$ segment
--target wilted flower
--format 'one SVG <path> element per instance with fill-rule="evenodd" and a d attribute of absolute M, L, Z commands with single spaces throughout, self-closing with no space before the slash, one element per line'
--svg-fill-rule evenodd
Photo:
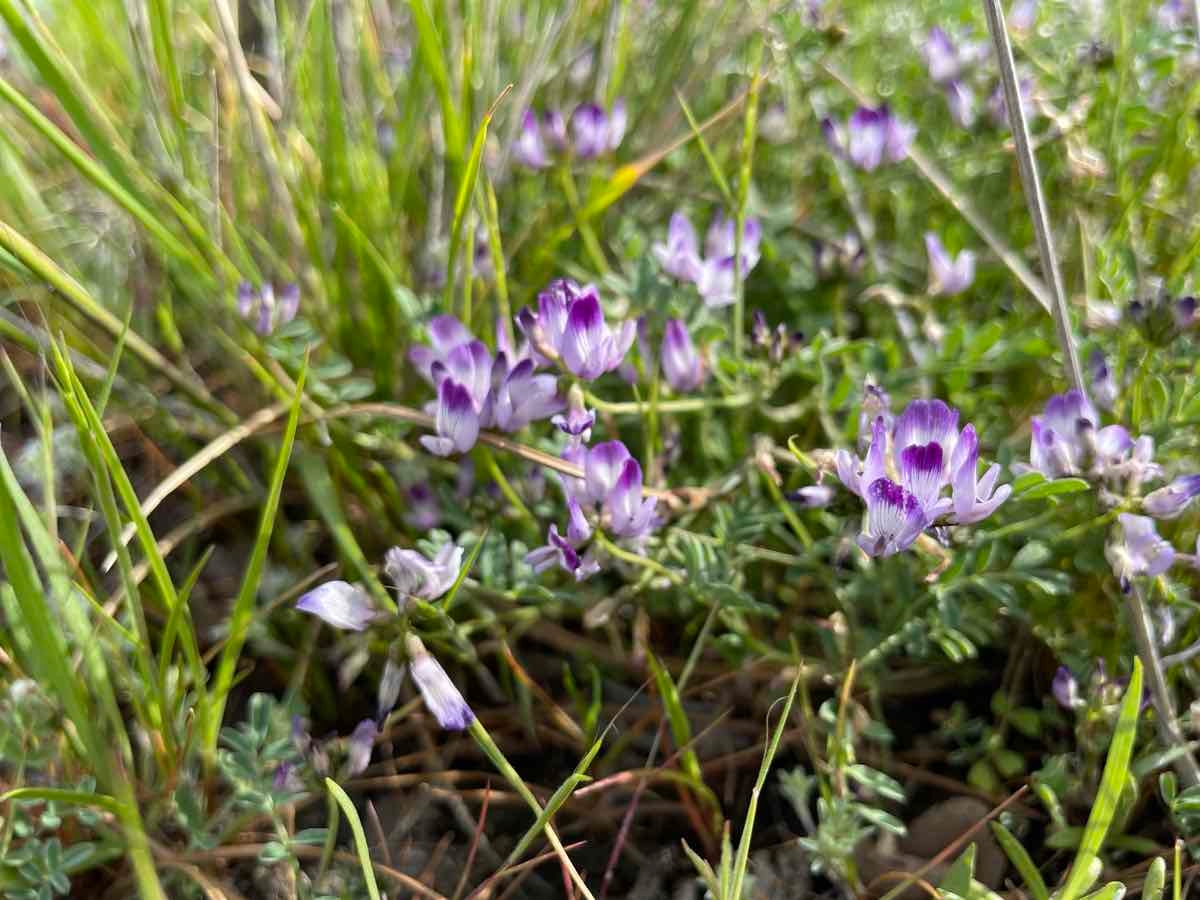
<path fill-rule="evenodd" d="M 354 777 L 366 770 L 369 765 L 373 749 L 374 742 L 378 734 L 378 727 L 373 719 L 367 718 L 359 722 L 350 736 L 347 746 L 347 754 L 346 773 L 348 777 Z"/>
<path fill-rule="evenodd" d="M 1071 710 L 1083 706 L 1085 702 L 1080 695 L 1078 682 L 1068 668 L 1060 665 L 1053 678 L 1052 685 L 1052 693 L 1057 702 L 1065 709 Z"/>
<path fill-rule="evenodd" d="M 296 609 L 315 615 L 330 625 L 341 630 L 362 631 L 380 615 L 372 606 L 369 596 L 361 588 L 340 580 L 325 583 L 302 595 L 296 603 Z"/>
<path fill-rule="evenodd" d="M 916 127 L 896 117 L 885 103 L 878 108 L 860 107 L 852 114 L 844 131 L 828 119 L 821 124 L 827 138 L 834 152 L 847 156 L 854 165 L 867 171 L 872 171 L 885 161 L 895 163 L 905 159 L 916 132 Z"/>
<path fill-rule="evenodd" d="M 863 499 L 866 505 L 863 529 L 857 542 L 871 556 L 887 556 L 908 548 L 925 529 L 947 514 L 953 524 L 972 524 L 989 516 L 1011 493 L 1011 485 L 996 486 L 1000 466 L 995 463 L 981 479 L 977 477 L 978 439 L 972 424 L 957 431 L 959 413 L 939 400 L 916 400 L 908 405 L 891 430 L 891 451 L 900 479 L 898 484 L 887 476 L 888 428 L 882 415 L 872 422 L 872 440 L 863 460 L 842 449 L 836 455 L 837 475 L 844 485 Z M 946 487 L 951 487 L 951 497 L 941 496 Z"/>
<path fill-rule="evenodd" d="M 461 570 L 464 549 L 452 542 L 446 542 L 431 560 L 417 550 L 393 547 L 385 553 L 384 570 L 401 597 L 416 596 L 430 601 L 438 599 L 449 591 L 457 579 Z"/>
<path fill-rule="evenodd" d="M 237 287 L 237 306 L 240 315 L 251 323 L 257 333 L 261 336 L 269 335 L 281 326 L 293 320 L 298 312 L 300 299 L 299 287 L 294 284 L 284 285 L 277 296 L 274 285 L 268 283 L 256 288 L 244 280 Z"/>
<path fill-rule="evenodd" d="M 685 323 L 678 319 L 670 319 L 666 325 L 660 355 L 663 374 L 671 388 L 679 393 L 694 391 L 703 384 L 707 374 L 704 363 L 696 349 Z"/>
<path fill-rule="evenodd" d="M 1200 492 L 1200 475 L 1194 474 L 1177 478 L 1169 484 L 1150 493 L 1142 501 L 1142 510 L 1157 519 L 1168 519 L 1177 517 Z"/>
<path fill-rule="evenodd" d="M 600 105 L 593 103 L 583 104 L 576 108 L 571 118 L 571 128 L 575 155 L 582 159 L 591 159 L 616 149 L 620 144 L 625 132 L 627 121 L 627 116 L 624 101 L 618 99 L 607 113 Z"/>
<path fill-rule="evenodd" d="M 682 281 L 694 283 L 708 307 L 715 308 L 730 305 L 736 301 L 736 275 L 745 279 L 760 260 L 761 229 L 758 220 L 751 217 L 744 221 L 740 247 L 736 247 L 736 220 L 719 212 L 714 216 L 706 235 L 702 258 L 696 232 L 687 216 L 676 210 L 669 223 L 666 243 L 653 244 L 652 251 L 665 272 Z M 739 262 L 735 263 L 735 254 L 740 250 Z"/>
<path fill-rule="evenodd" d="M 422 642 L 414 635 L 410 634 L 405 638 L 411 673 L 425 704 L 443 729 L 457 731 L 467 729 L 475 719 L 474 714 L 439 662 L 427 652 Z"/>
<path fill-rule="evenodd" d="M 1106 555 L 1124 591 L 1129 591 L 1131 577 L 1144 574 L 1154 577 L 1164 573 L 1175 561 L 1175 551 L 1171 544 L 1157 534 L 1154 520 L 1144 516 L 1123 513 L 1118 516 L 1120 531 L 1120 538 L 1109 543 L 1106 549 Z"/>
<path fill-rule="evenodd" d="M 596 289 L 590 285 L 582 287 L 567 278 L 553 281 L 539 296 L 537 314 L 526 308 L 518 318 L 518 322 L 536 352 L 549 359 L 559 358 L 569 371 L 582 379 L 591 380 L 618 367 L 631 346 L 636 335 L 636 323 L 631 320 L 624 321 L 614 332 L 606 323 Z"/>
<path fill-rule="evenodd" d="M 641 554 L 649 534 L 658 523 L 655 513 L 656 497 L 643 497 L 643 479 L 640 465 L 620 441 L 610 441 L 588 448 L 576 444 L 568 447 L 562 457 L 583 469 L 584 477 L 561 476 L 560 481 L 567 499 L 568 525 L 565 537 L 553 523 L 548 529 L 547 544 L 528 553 L 525 559 L 538 573 L 557 564 L 581 581 L 600 570 L 597 547 L 586 547 L 597 526 Z"/>
<path fill-rule="evenodd" d="M 929 293 L 933 295 L 954 295 L 968 289 L 973 282 L 975 271 L 975 254 L 967 250 L 962 251 L 952 260 L 936 233 L 928 232 L 924 235 L 929 263 Z"/>

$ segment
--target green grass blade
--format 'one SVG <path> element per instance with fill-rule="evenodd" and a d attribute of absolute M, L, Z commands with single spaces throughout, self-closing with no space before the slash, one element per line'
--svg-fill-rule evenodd
<path fill-rule="evenodd" d="M 1049 900 L 1049 892 L 1041 875 L 1030 856 L 1015 835 L 1000 822 L 994 821 L 990 825 L 994 835 L 1010 861 L 1021 876 L 1027 888 L 1034 900 Z"/>
<path fill-rule="evenodd" d="M 359 860 L 369 897 L 373 900 L 380 900 L 381 895 L 376 881 L 363 826 L 351 799 L 339 785 L 330 778 L 325 778 L 325 784 L 327 789 L 334 798 L 348 821 L 353 837 L 356 854 Z"/>
<path fill-rule="evenodd" d="M 45 787 L 20 787 L 0 795 L 0 803 L 18 800 L 32 800 L 76 806 L 88 806 L 105 810 L 119 816 L 124 815 L 126 809 L 113 797 L 103 794 Z"/>
<path fill-rule="evenodd" d="M 1094 878 L 1093 867 L 1115 813 L 1125 782 L 1135 741 L 1142 694 L 1143 671 L 1140 660 L 1135 657 L 1130 682 L 1123 699 L 1099 788 L 1075 859 L 1069 877 L 1059 896 L 1060 900 L 1076 900 L 1091 884 Z"/>
<path fill-rule="evenodd" d="M 432 79 L 440 107 L 446 155 L 456 176 L 462 166 L 465 129 L 455 105 L 449 77 L 445 62 L 446 55 L 435 23 L 425 0 L 409 0 L 417 36 L 418 51 L 424 64 Z"/>
<path fill-rule="evenodd" d="M 785 702 L 783 711 L 772 735 L 771 741 L 764 755 L 750 800 L 738 845 L 737 853 L 733 871 L 730 897 L 740 900 L 742 886 L 748 864 L 750 845 L 759 799 L 772 763 L 789 720 L 791 711 L 803 674 L 797 674 L 793 682 Z"/>
<path fill-rule="evenodd" d="M 253 618 L 254 604 L 274 527 L 285 476 L 287 472 L 298 424 L 304 385 L 307 373 L 307 363 L 297 379 L 296 390 L 262 511 L 249 562 L 230 615 L 227 640 L 219 661 L 212 691 L 203 744 L 206 752 L 211 755 L 216 749 L 219 730 L 228 694 L 233 682 L 234 672 Z"/>
<path fill-rule="evenodd" d="M 692 731 L 677 688 L 668 671 L 662 666 L 654 655 L 647 653 L 647 660 L 668 718 L 670 729 L 677 748 L 681 751 L 681 767 L 696 783 L 703 783 L 703 777 L 700 765 L 694 750 L 689 746 L 692 739 Z"/>

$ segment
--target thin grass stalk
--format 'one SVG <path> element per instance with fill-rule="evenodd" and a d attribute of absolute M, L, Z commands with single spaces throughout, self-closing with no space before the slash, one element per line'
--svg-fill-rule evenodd
<path fill-rule="evenodd" d="M 1087 392 L 1072 331 L 1062 278 L 1055 253 L 1049 217 L 1033 151 L 1010 40 L 999 0 L 982 0 L 993 42 L 1005 98 L 1007 114 L 1014 140 L 1015 153 L 1027 204 L 1034 227 L 1043 274 L 1049 283 L 1052 315 L 1072 386 L 1086 397 Z"/>

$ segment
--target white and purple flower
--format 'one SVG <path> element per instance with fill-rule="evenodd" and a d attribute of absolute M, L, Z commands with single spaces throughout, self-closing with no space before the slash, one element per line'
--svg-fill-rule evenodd
<path fill-rule="evenodd" d="M 1195 497 L 1200 494 L 1200 475 L 1194 474 L 1179 477 L 1167 485 L 1148 494 L 1142 501 L 1142 510 L 1157 519 L 1170 519 L 1179 516 Z"/>
<path fill-rule="evenodd" d="M 301 596 L 296 603 L 296 609 L 316 616 L 331 626 L 340 630 L 363 631 L 381 615 L 374 607 L 368 595 L 361 587 L 338 580 L 322 584 Z"/>
<path fill-rule="evenodd" d="M 952 258 L 937 235 L 928 231 L 924 237 L 928 258 L 928 290 L 931 295 L 954 295 L 967 290 L 973 282 L 975 273 L 975 253 L 965 249 Z"/>
<path fill-rule="evenodd" d="M 850 117 L 844 129 L 829 119 L 824 120 L 822 128 L 833 151 L 848 158 L 858 168 L 873 172 L 882 162 L 897 163 L 907 158 L 909 148 L 916 134 L 915 126 L 895 116 L 885 103 L 877 108 L 859 107 Z"/>
<path fill-rule="evenodd" d="M 384 570 L 403 600 L 410 596 L 414 596 L 431 601 L 438 599 L 452 588 L 461 571 L 464 549 L 452 542 L 446 542 L 431 559 L 416 550 L 393 547 L 386 552 L 384 559 Z"/>
<path fill-rule="evenodd" d="M 582 159 L 591 159 L 615 150 L 623 139 L 627 123 L 627 114 L 623 100 L 617 99 L 608 111 L 597 103 L 586 103 L 577 107 L 571 117 L 571 131 L 575 155 Z"/>
<path fill-rule="evenodd" d="M 945 515 L 952 524 L 972 524 L 987 518 L 1011 493 L 1011 485 L 997 486 L 1000 468 L 996 463 L 980 479 L 978 475 L 978 438 L 972 424 L 958 430 L 959 412 L 937 399 L 912 401 L 889 429 L 883 415 L 877 416 L 871 426 L 871 442 L 863 460 L 846 450 L 839 450 L 835 458 L 838 477 L 846 487 L 863 499 L 866 505 L 863 528 L 857 543 L 871 556 L 889 556 L 910 546 L 927 528 Z M 890 429 L 891 457 L 895 462 L 900 481 L 892 480 L 887 473 Z M 942 496 L 947 487 L 951 496 Z"/>
<path fill-rule="evenodd" d="M 521 126 L 512 150 L 514 158 L 523 165 L 534 170 L 543 169 L 549 165 L 550 161 L 537 114 L 532 109 L 528 109 L 522 115 Z"/>
<path fill-rule="evenodd" d="M 1167 571 L 1175 561 L 1175 551 L 1170 543 L 1158 535 L 1153 518 L 1125 513 L 1118 515 L 1120 536 L 1106 546 L 1106 555 L 1124 591 L 1129 591 L 1132 577 L 1140 575 L 1155 577 Z"/>
<path fill-rule="evenodd" d="M 249 282 L 243 281 L 238 285 L 236 299 L 239 314 L 251 324 L 260 336 L 270 335 L 278 328 L 294 319 L 299 309 L 300 299 L 299 287 L 295 284 L 285 284 L 277 294 L 274 284 L 268 283 L 256 288 Z"/>
<path fill-rule="evenodd" d="M 694 391 L 703 384 L 707 376 L 707 369 L 691 338 L 686 323 L 679 319 L 671 319 L 666 323 L 660 355 L 660 360 L 664 376 L 667 382 L 676 393 L 685 393 Z"/>
<path fill-rule="evenodd" d="M 593 380 L 621 365 L 636 336 L 636 322 L 628 319 L 615 329 L 611 329 L 606 322 L 596 289 L 590 285 L 582 287 L 567 278 L 555 281 L 539 295 L 537 314 L 526 308 L 518 318 L 518 324 L 529 339 L 536 354 L 547 360 L 559 359 L 570 372 L 585 380 Z"/>
<path fill-rule="evenodd" d="M 588 448 L 572 443 L 563 454 L 563 458 L 583 469 L 583 479 L 561 475 L 560 482 L 567 499 L 568 523 L 565 537 L 554 523 L 548 529 L 547 544 L 528 553 L 525 559 L 538 573 L 557 565 L 581 581 L 600 570 L 601 550 L 594 544 L 588 546 L 597 528 L 639 553 L 643 553 L 650 533 L 660 522 L 655 514 L 657 498 L 644 496 L 642 468 L 621 441 L 610 441 Z"/>
<path fill-rule="evenodd" d="M 428 653 L 420 639 L 410 633 L 406 638 L 406 647 L 409 658 L 409 669 L 426 706 L 445 730 L 460 731 L 469 727 L 475 720 L 474 713 L 436 658 Z"/>
<path fill-rule="evenodd" d="M 1052 397 L 1047 403 L 1042 415 L 1031 419 L 1032 434 L 1029 464 L 1016 464 L 1015 471 L 1037 471 L 1048 479 L 1084 475 L 1107 479 L 1128 478 L 1133 486 L 1159 473 L 1159 467 L 1152 462 L 1153 442 L 1146 435 L 1135 440 L 1121 424 L 1098 427 L 1099 417 L 1094 407 L 1080 391 L 1073 390 Z"/>
<path fill-rule="evenodd" d="M 696 231 L 688 217 L 681 211 L 676 211 L 670 219 L 666 243 L 655 243 L 651 249 L 665 272 L 681 281 L 695 284 L 707 307 L 716 308 L 730 305 L 736 301 L 737 277 L 745 279 L 761 259 L 761 228 L 757 219 L 751 217 L 744 220 L 740 246 L 736 246 L 736 220 L 719 212 L 715 215 L 706 234 L 702 257 Z"/>

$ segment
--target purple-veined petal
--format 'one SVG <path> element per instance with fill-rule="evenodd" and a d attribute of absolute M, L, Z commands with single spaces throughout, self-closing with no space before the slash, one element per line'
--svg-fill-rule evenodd
<path fill-rule="evenodd" d="M 434 455 L 447 456 L 455 452 L 462 453 L 472 448 L 477 440 L 480 425 L 478 413 L 469 390 L 450 378 L 443 378 L 438 389 L 438 401 L 435 419 L 436 436 L 425 436 L 421 438 L 422 445 Z"/>
<path fill-rule="evenodd" d="M 866 507 L 863 532 L 858 537 L 859 546 L 870 556 L 890 556 L 905 549 L 912 544 L 928 524 L 919 500 L 896 483 L 886 478 L 878 478 L 868 486 L 865 493 Z"/>
<path fill-rule="evenodd" d="M 945 460 L 952 458 L 957 441 L 956 431 L 959 415 L 957 410 L 938 399 L 926 400 L 911 401 L 894 423 L 894 444 L 898 452 L 909 446 L 936 443 L 940 446 Z"/>
<path fill-rule="evenodd" d="M 914 445 L 903 448 L 899 460 L 899 470 L 903 487 L 910 494 L 916 497 L 925 512 L 931 510 L 937 502 L 944 483 L 944 465 L 942 448 L 936 441 L 925 445 Z"/>
<path fill-rule="evenodd" d="M 594 445 L 587 453 L 584 466 L 585 474 L 586 495 L 592 502 L 603 503 L 614 488 L 626 462 L 632 457 L 624 444 L 615 440 Z"/>

